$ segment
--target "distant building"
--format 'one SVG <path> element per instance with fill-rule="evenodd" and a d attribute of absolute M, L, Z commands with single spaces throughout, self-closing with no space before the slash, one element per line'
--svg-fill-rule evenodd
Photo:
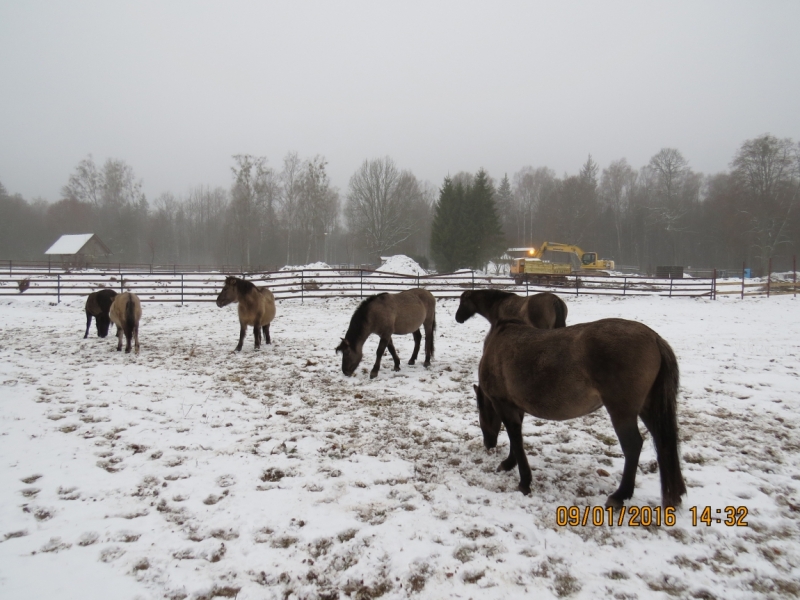
<path fill-rule="evenodd" d="M 99 257 L 109 257 L 112 253 L 96 234 L 88 233 L 89 234 L 63 235 L 46 251 L 44 255 L 60 257 L 62 265 L 66 267 L 81 268 L 88 266 Z"/>

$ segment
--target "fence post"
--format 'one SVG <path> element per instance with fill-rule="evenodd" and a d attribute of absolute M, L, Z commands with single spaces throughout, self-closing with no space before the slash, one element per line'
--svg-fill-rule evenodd
<path fill-rule="evenodd" d="M 745 283 L 745 264 L 746 264 L 743 260 L 742 275 L 742 283 L 741 290 L 740 299 L 743 299 L 744 295 Z"/>
<path fill-rule="evenodd" d="M 771 280 L 772 266 L 772 259 L 771 256 L 768 262 L 768 271 L 767 292 L 767 296 L 769 299 L 770 295 Z"/>
<path fill-rule="evenodd" d="M 527 274 L 522 275 L 524 276 L 526 291 L 526 298 L 529 294 L 529 292 L 528 285 L 529 287 L 529 282 Z"/>
<path fill-rule="evenodd" d="M 716 300 L 716 288 L 717 270 L 715 267 L 713 271 L 712 288 L 712 300 Z"/>
<path fill-rule="evenodd" d="M 623 294 L 625 297 L 626 293 L 626 289 L 627 277 L 624 277 L 623 282 Z"/>
<path fill-rule="evenodd" d="M 472 285 L 472 290 L 476 289 L 475 288 L 475 274 L 474 270 L 471 271 Z"/>
<path fill-rule="evenodd" d="M 301 304 L 305 303 L 304 302 L 304 270 L 301 270 Z"/>
<path fill-rule="evenodd" d="M 181 306 L 183 306 L 184 302 L 184 275 L 182 272 L 181 277 Z"/>
<path fill-rule="evenodd" d="M 360 298 L 364 299 L 363 298 L 363 269 L 359 269 L 360 275 Z"/>
<path fill-rule="evenodd" d="M 793 255 L 793 269 L 794 297 L 796 297 L 797 291 L 797 283 L 796 262 L 796 255 Z"/>
<path fill-rule="evenodd" d="M 51 260 L 52 259 L 48 258 L 48 273 L 52 272 L 51 271 Z"/>
<path fill-rule="evenodd" d="M 57 274 L 57 303 L 60 303 L 60 274 Z"/>
<path fill-rule="evenodd" d="M 12 262 L 13 261 L 9 260 L 9 274 L 12 274 Z"/>
<path fill-rule="evenodd" d="M 579 294 L 579 285 L 580 279 L 579 281 L 579 277 L 576 273 L 575 277 L 576 291 L 576 296 L 580 295 Z"/>
<path fill-rule="evenodd" d="M 672 295 L 673 279 L 672 274 L 670 274 L 670 281 L 669 294 L 670 299 Z"/>

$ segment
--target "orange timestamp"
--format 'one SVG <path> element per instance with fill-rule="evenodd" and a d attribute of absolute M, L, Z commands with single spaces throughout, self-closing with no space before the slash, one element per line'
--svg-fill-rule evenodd
<path fill-rule="evenodd" d="M 589 506 L 582 507 L 574 506 L 558 506 L 556 510 L 556 526 L 628 526 L 633 527 L 666 526 L 670 527 L 676 524 L 675 507 L 623 506 L 617 509 L 613 507 Z"/>
<path fill-rule="evenodd" d="M 692 506 L 690 510 L 692 517 L 692 525 L 704 524 L 709 527 L 714 523 L 719 524 L 723 524 L 730 527 L 743 526 L 747 528 L 748 524 L 745 519 L 748 513 L 748 508 L 745 506 L 727 506 L 723 509 L 713 509 L 709 506 L 702 507 Z"/>

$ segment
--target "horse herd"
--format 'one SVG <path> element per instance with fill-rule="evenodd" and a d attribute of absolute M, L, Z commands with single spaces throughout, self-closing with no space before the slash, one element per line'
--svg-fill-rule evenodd
<path fill-rule="evenodd" d="M 653 437 L 660 476 L 663 506 L 679 506 L 686 489 L 680 467 L 677 407 L 679 372 L 676 358 L 669 344 L 650 328 L 638 322 L 613 318 L 566 327 L 567 305 L 557 295 L 547 292 L 525 297 L 499 290 L 473 290 L 463 292 L 455 317 L 459 324 L 480 313 L 491 325 L 484 342 L 475 392 L 485 448 L 495 449 L 501 426 L 505 426 L 509 439 L 510 453 L 497 469 L 505 472 L 517 467 L 520 475 L 519 490 L 526 495 L 531 493 L 532 473 L 523 447 L 522 424 L 525 413 L 541 419 L 560 421 L 585 416 L 605 405 L 625 457 L 621 485 L 607 498 L 606 507 L 619 507 L 632 497 L 643 439 L 638 428 L 639 417 Z M 412 289 L 397 293 L 382 293 L 368 297 L 354 310 L 347 332 L 335 352 L 342 354 L 342 372 L 347 376 L 353 375 L 362 358 L 364 341 L 373 333 L 380 336 L 376 359 L 369 378 L 377 377 L 383 355 L 388 348 L 397 372 L 401 363 L 392 341 L 392 335 L 413 334 L 414 349 L 408 364 L 413 365 L 417 361 L 424 329 L 425 343 L 424 367 L 428 367 L 434 354 L 435 298 L 425 289 Z M 230 275 L 216 301 L 219 308 L 237 302 L 241 333 L 235 351 L 241 351 L 248 325 L 253 327 L 256 350 L 263 342 L 270 344 L 269 326 L 275 315 L 275 301 L 271 291 Z M 117 325 L 118 351 L 122 348 L 122 332 L 127 338 L 126 352 L 130 352 L 132 336 L 139 352 L 138 329 L 142 305 L 134 294 L 105 289 L 90 295 L 86 302 L 87 338 L 92 316 L 96 318 L 98 336 L 106 337 L 111 322 Z"/>

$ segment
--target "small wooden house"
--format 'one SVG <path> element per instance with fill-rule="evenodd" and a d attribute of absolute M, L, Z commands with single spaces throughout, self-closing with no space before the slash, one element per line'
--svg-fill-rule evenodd
<path fill-rule="evenodd" d="M 45 251 L 45 255 L 59 257 L 63 267 L 83 268 L 88 266 L 99 257 L 109 257 L 112 253 L 97 235 L 90 233 L 89 234 L 63 235 L 49 248 Z"/>

